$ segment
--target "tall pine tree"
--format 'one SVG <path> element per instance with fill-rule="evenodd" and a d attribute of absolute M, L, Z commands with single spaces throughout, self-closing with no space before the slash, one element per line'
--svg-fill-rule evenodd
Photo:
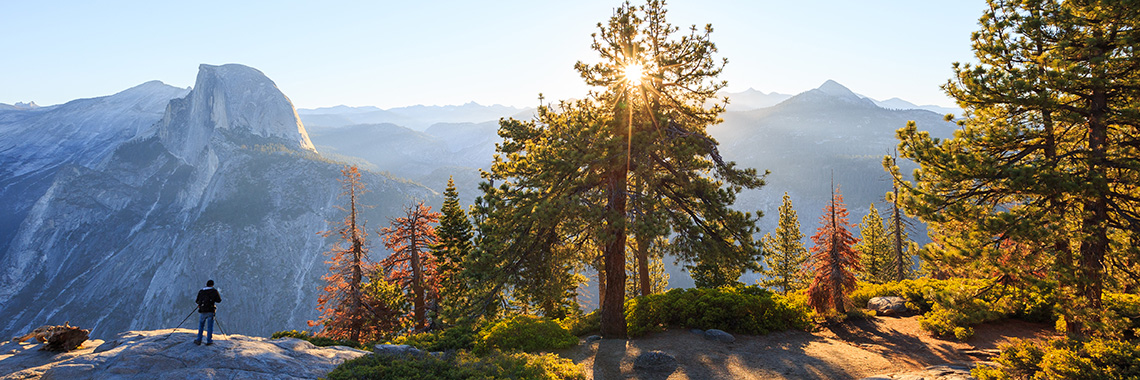
<path fill-rule="evenodd" d="M 860 270 L 858 254 L 851 246 L 858 242 L 849 231 L 851 227 L 848 221 L 848 214 L 841 195 L 836 188 L 832 194 L 832 198 L 821 217 L 822 225 L 812 237 L 814 245 L 811 249 L 812 255 L 809 265 L 814 276 L 812 283 L 808 289 L 808 303 L 818 314 L 826 314 L 830 309 L 842 314 L 847 311 L 850 301 L 848 295 L 855 287 L 855 273 Z"/>
<path fill-rule="evenodd" d="M 438 262 L 438 273 L 440 289 L 440 311 L 444 320 L 449 323 L 462 316 L 463 306 L 467 304 L 467 296 L 469 292 L 469 273 L 465 273 L 464 261 L 468 260 L 472 250 L 472 228 L 465 212 L 460 205 L 458 192 L 450 176 L 444 194 L 444 201 L 440 210 L 442 215 L 436 230 L 438 242 L 432 248 L 432 253 Z"/>
<path fill-rule="evenodd" d="M 396 218 L 391 221 L 391 226 L 382 228 L 379 233 L 386 247 L 392 251 L 392 255 L 379 262 L 388 273 L 388 280 L 400 286 L 412 298 L 413 314 L 412 322 L 416 331 L 423 331 L 428 327 L 427 310 L 429 302 L 438 307 L 439 281 L 437 274 L 437 261 L 429 249 L 438 242 L 433 224 L 439 222 L 440 213 L 431 212 L 431 208 L 419 202 L 405 209 L 405 216 Z"/>
<path fill-rule="evenodd" d="M 782 203 L 779 209 L 779 219 L 777 228 L 774 237 L 766 234 L 763 239 L 765 269 L 761 272 L 765 277 L 762 281 L 763 286 L 770 288 L 778 288 L 782 295 L 804 288 L 807 284 L 808 274 L 803 267 L 809 258 L 808 252 L 804 247 L 802 241 L 804 236 L 801 232 L 797 214 L 793 207 L 790 196 L 785 191 Z"/>
<path fill-rule="evenodd" d="M 872 203 L 869 208 L 868 214 L 864 216 L 859 226 L 860 230 L 860 242 L 853 247 L 859 252 L 862 269 L 861 273 L 863 280 L 878 283 L 895 280 L 891 269 L 895 260 L 888 235 L 884 229 L 881 215 Z"/>
<path fill-rule="evenodd" d="M 725 62 L 712 58 L 717 49 L 709 39 L 712 27 L 690 29 L 687 34 L 677 35 L 678 29 L 667 22 L 664 1 L 649 0 L 645 6 L 621 5 L 608 22 L 600 25 L 592 46 L 602 60 L 595 64 L 577 63 L 576 68 L 587 84 L 600 89 L 581 100 L 540 107 L 536 121 L 503 120 L 499 128 L 503 139 L 477 208 L 488 215 L 479 227 L 500 255 L 502 271 L 549 273 L 539 269 L 556 267 L 583 257 L 557 253 L 553 247 L 566 245 L 568 240 L 596 238 L 601 244 L 606 287 L 601 312 L 602 336 L 625 337 L 624 301 L 625 293 L 626 235 L 637 226 L 629 220 L 631 207 L 640 207 L 637 202 L 652 202 L 673 235 L 672 245 L 679 261 L 739 269 L 755 269 L 757 250 L 752 239 L 757 215 L 730 209 L 742 188 L 757 188 L 764 183 L 754 169 L 740 169 L 720 156 L 716 142 L 707 134 L 706 127 L 718 123 L 724 105 L 713 100 L 725 82 L 716 80 Z M 497 287 L 523 290 L 537 286 L 515 275 L 516 283 Z M 630 187 L 639 183 L 644 185 L 639 191 Z"/>
<path fill-rule="evenodd" d="M 1140 61 L 1135 52 L 1140 46 L 1140 3 L 1132 1 L 1076 1 L 1042 0 L 1012 2 L 991 0 L 972 39 L 977 65 L 955 65 L 956 77 L 943 88 L 968 112 L 954 138 L 941 141 L 917 130 L 913 122 L 899 132 L 901 155 L 920 164 L 913 186 L 906 186 L 903 202 L 915 214 L 932 225 L 962 222 L 963 230 L 938 229 L 951 233 L 941 238 L 948 253 L 987 262 L 1004 276 L 1023 277 L 1027 272 L 1045 268 L 1064 287 L 1061 311 L 1066 314 L 1071 333 L 1081 329 L 1079 322 L 1096 322 L 1103 307 L 1101 296 L 1105 283 L 1105 266 L 1125 260 L 1110 260 L 1115 255 L 1137 255 L 1137 250 L 1110 252 L 1112 235 L 1128 240 L 1140 229 L 1140 161 L 1136 160 L 1140 143 L 1140 74 Z M 1006 240 L 1024 248 L 1009 257 Z M 999 261 L 1015 259 L 1015 265 L 998 265 Z"/>

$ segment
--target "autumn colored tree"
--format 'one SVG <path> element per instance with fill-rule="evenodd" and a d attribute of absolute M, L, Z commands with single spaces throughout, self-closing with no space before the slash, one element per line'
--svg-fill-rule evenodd
<path fill-rule="evenodd" d="M 808 251 L 804 247 L 802 241 L 803 236 L 801 232 L 797 214 L 793 207 L 790 196 L 785 191 L 779 211 L 779 219 L 775 235 L 765 234 L 762 241 L 765 252 L 764 259 L 764 268 L 761 272 L 764 276 L 760 283 L 764 286 L 770 288 L 778 288 L 782 295 L 804 288 L 807 284 L 807 273 L 803 267 L 809 258 Z"/>
<path fill-rule="evenodd" d="M 1060 313 L 1065 314 L 1070 332 L 1082 331 L 1082 323 L 1099 323 L 1107 265 L 1120 265 L 1122 272 L 1138 250 L 1112 251 L 1114 238 L 1130 242 L 1140 229 L 1140 150 L 1140 74 L 1140 56 L 1140 3 L 1133 1 L 1065 1 L 1057 0 L 1005 1 L 991 0 L 979 21 L 980 29 L 973 36 L 973 47 L 978 64 L 954 65 L 956 76 L 943 87 L 967 113 L 953 139 L 934 139 L 911 123 L 899 132 L 901 155 L 920 164 L 913 183 L 900 190 L 906 209 L 930 224 L 962 222 L 962 228 L 941 239 L 950 253 L 986 262 L 999 269 L 998 260 L 1008 258 L 1000 248 L 1004 239 L 1018 243 L 1025 254 L 1006 271 L 1044 269 L 1062 285 Z"/>
<path fill-rule="evenodd" d="M 894 280 L 894 273 L 891 269 L 895 259 L 894 252 L 891 248 L 881 215 L 872 202 L 867 213 L 859 224 L 860 234 L 860 242 L 853 247 L 859 254 L 862 269 L 860 272 L 862 280 L 878 283 Z"/>
<path fill-rule="evenodd" d="M 441 315 L 445 320 L 450 321 L 462 316 L 463 307 L 467 302 L 467 296 L 470 290 L 468 275 L 464 270 L 464 261 L 469 259 L 472 249 L 472 226 L 459 202 L 459 195 L 452 178 L 449 178 L 444 194 L 444 201 L 440 211 L 442 215 L 436 230 L 438 243 L 432 246 L 432 254 L 438 261 L 439 294 Z"/>
<path fill-rule="evenodd" d="M 384 278 L 373 278 L 365 284 L 365 275 L 371 271 L 372 266 L 368 259 L 367 235 L 364 231 L 365 221 L 358 219 L 358 199 L 366 191 L 357 166 L 342 169 L 342 197 L 348 197 L 348 208 L 339 208 L 348 213 L 337 229 L 319 233 L 325 237 L 338 233 L 340 238 L 327 253 L 331 258 L 325 262 L 330 265 L 329 273 L 322 277 L 327 283 L 318 299 L 318 310 L 322 312 L 318 321 L 309 321 L 310 326 L 321 325 L 320 334 L 337 339 L 349 339 L 355 341 L 378 340 L 398 327 L 398 318 L 393 318 L 392 310 L 399 306 L 387 299 L 377 297 L 383 296 Z M 364 288 L 369 285 L 377 291 L 368 291 Z"/>
<path fill-rule="evenodd" d="M 855 274 L 860 268 L 858 253 L 851 247 L 859 241 L 851 235 L 847 211 L 840 193 L 837 189 L 832 192 L 832 198 L 821 217 L 822 225 L 812 237 L 814 245 L 811 249 L 812 255 L 809 265 L 814 278 L 808 289 L 808 303 L 818 314 L 824 314 L 831 310 L 841 313 L 845 313 L 850 302 L 848 295 L 855 287 Z"/>
<path fill-rule="evenodd" d="M 380 261 L 380 265 L 388 272 L 388 280 L 400 286 L 412 298 L 413 314 L 414 331 L 423 331 L 428 327 L 427 312 L 427 302 L 431 302 L 438 307 L 439 293 L 439 278 L 437 274 L 438 262 L 429 249 L 438 243 L 433 223 L 438 223 L 440 214 L 434 212 L 420 201 L 405 209 L 405 216 L 396 218 L 391 221 L 391 226 L 382 228 L 379 233 L 386 247 L 393 252 L 390 256 Z"/>

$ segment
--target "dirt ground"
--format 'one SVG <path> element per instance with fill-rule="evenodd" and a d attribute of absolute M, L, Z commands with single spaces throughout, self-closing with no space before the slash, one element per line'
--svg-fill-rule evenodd
<path fill-rule="evenodd" d="M 822 328 L 815 332 L 787 331 L 761 336 L 735 335 L 735 343 L 725 343 L 709 340 L 688 330 L 677 329 L 628 340 L 607 339 L 579 346 L 559 353 L 582 365 L 589 379 L 856 379 L 880 374 L 916 370 L 932 365 L 978 361 L 977 357 L 966 352 L 991 349 L 1012 338 L 1043 339 L 1056 335 L 1050 326 L 1015 320 L 1004 320 L 975 327 L 975 336 L 966 342 L 937 339 L 929 336 L 920 328 L 916 316 L 898 318 L 882 317 L 851 321 Z M 649 351 L 661 351 L 676 357 L 679 367 L 671 373 L 651 373 L 634 370 L 633 363 L 638 354 Z"/>

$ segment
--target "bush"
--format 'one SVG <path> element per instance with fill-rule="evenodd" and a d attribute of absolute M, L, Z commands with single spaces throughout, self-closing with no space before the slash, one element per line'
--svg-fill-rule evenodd
<path fill-rule="evenodd" d="M 557 349 L 569 347 L 578 344 L 578 339 L 567 330 L 557 323 L 547 318 L 528 315 L 520 315 L 512 318 L 502 320 L 490 325 L 479 332 L 474 345 L 474 352 L 479 353 L 484 353 L 494 349 L 509 351 L 518 350 L 530 352 L 535 351 Z"/>
<path fill-rule="evenodd" d="M 441 331 L 427 332 L 397 337 L 392 343 L 395 344 L 405 344 L 426 351 L 433 352 L 453 350 L 469 350 L 473 348 L 475 339 L 477 334 L 474 328 L 467 326 L 456 326 Z"/>
<path fill-rule="evenodd" d="M 972 279 L 958 279 L 940 280 L 928 278 L 915 279 L 881 284 L 859 283 L 851 298 L 856 305 L 862 307 L 873 297 L 896 296 L 906 299 L 908 308 L 925 314 L 919 319 L 921 327 L 935 336 L 956 338 L 964 341 L 973 335 L 972 325 L 1009 317 L 1038 322 L 1050 321 L 1053 317 L 1052 305 L 1056 303 L 1055 286 L 1049 283 L 1032 283 L 1027 286 L 1012 286 L 992 285 L 992 280 Z M 984 297 L 977 296 L 988 288 Z"/>
<path fill-rule="evenodd" d="M 351 340 L 338 340 L 325 337 L 314 336 L 307 332 L 294 330 L 279 331 L 272 334 L 270 339 L 275 339 L 285 337 L 295 338 L 305 340 L 316 346 L 322 347 L 331 346 L 343 346 L 370 351 L 376 342 L 367 343 L 363 344 L 359 342 Z"/>
<path fill-rule="evenodd" d="M 581 336 L 600 331 L 600 316 L 597 310 L 584 315 L 576 315 L 568 317 L 559 321 L 559 324 L 564 328 L 570 331 L 573 336 Z"/>
<path fill-rule="evenodd" d="M 459 351 L 454 354 L 441 357 L 432 355 L 401 357 L 368 355 L 345 362 L 328 374 L 328 380 L 382 379 L 389 380 L 433 379 L 444 380 L 474 379 L 493 380 L 499 379 L 540 380 L 584 380 L 585 377 L 581 368 L 570 360 L 551 354 L 505 353 L 494 351 L 484 357 L 477 357 L 466 351 Z"/>
<path fill-rule="evenodd" d="M 1059 339 L 1051 341 L 1045 345 L 1030 341 L 1018 341 L 1002 347 L 1000 356 L 995 360 L 1001 367 L 979 366 L 971 372 L 978 380 L 1037 379 L 1140 379 L 1140 346 L 1134 341 L 1109 340 L 1097 338 L 1082 342 L 1068 339 Z"/>
<path fill-rule="evenodd" d="M 632 336 L 638 336 L 653 331 L 659 331 L 669 326 L 706 329 L 717 329 L 738 333 L 759 335 L 774 331 L 810 328 L 810 321 L 806 307 L 758 287 L 742 287 L 673 289 L 668 292 L 630 299 L 625 306 L 628 333 Z"/>

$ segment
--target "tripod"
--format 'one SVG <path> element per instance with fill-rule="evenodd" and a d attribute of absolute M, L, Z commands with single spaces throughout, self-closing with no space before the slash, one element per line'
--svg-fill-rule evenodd
<path fill-rule="evenodd" d="M 193 313 L 197 311 L 197 307 L 196 305 L 194 309 L 192 309 L 191 313 L 186 316 L 171 332 L 172 333 L 168 334 L 164 340 L 169 338 L 185 321 L 189 319 L 189 317 L 194 314 Z"/>

